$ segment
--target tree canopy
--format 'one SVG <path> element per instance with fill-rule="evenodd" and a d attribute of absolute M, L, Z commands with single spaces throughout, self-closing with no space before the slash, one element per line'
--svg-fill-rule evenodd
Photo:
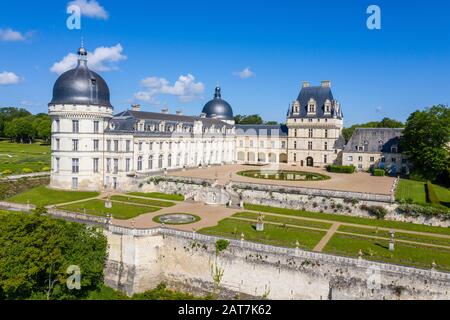
<path fill-rule="evenodd" d="M 107 240 L 102 233 L 84 225 L 53 219 L 35 214 L 9 213 L 0 213 L 0 277 L 0 299 L 78 299 L 86 297 L 90 291 L 99 289 L 103 283 L 103 270 L 106 257 Z M 67 271 L 68 267 L 73 265 L 78 266 L 81 272 L 81 290 L 67 289 L 66 280 L 70 275 Z"/>
<path fill-rule="evenodd" d="M 401 139 L 400 144 L 404 154 L 407 155 L 414 168 L 414 172 L 427 179 L 433 181 L 440 175 L 444 173 L 448 174 L 450 163 L 449 147 L 450 137 L 450 109 L 442 105 L 437 105 L 423 111 L 417 111 L 411 114 L 406 123 L 405 129 Z"/>
<path fill-rule="evenodd" d="M 51 118 L 46 114 L 42 113 L 35 115 L 33 115 L 26 110 L 19 108 L 8 107 L 6 108 L 0 108 L 0 137 L 7 137 L 14 141 L 24 143 L 34 142 L 32 141 L 37 138 L 44 140 L 47 144 L 51 135 Z"/>
<path fill-rule="evenodd" d="M 251 115 L 236 115 L 234 118 L 236 124 L 240 124 L 245 125 L 253 124 L 260 125 L 262 124 L 275 125 L 279 123 L 275 121 L 269 121 L 265 122 L 259 114 L 255 114 Z"/>

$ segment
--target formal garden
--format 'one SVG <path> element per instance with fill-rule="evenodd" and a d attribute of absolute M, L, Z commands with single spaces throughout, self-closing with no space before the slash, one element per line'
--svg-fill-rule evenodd
<path fill-rule="evenodd" d="M 245 210 L 219 222 L 217 226 L 201 229 L 199 233 L 237 239 L 242 239 L 271 245 L 311 250 L 338 255 L 363 258 L 363 259 L 429 269 L 433 268 L 444 271 L 450 271 L 450 228 L 445 228 L 400 222 L 311 212 L 246 204 Z M 328 242 L 321 243 L 321 241 L 334 224 L 336 228 Z M 259 232 L 255 226 L 262 220 L 264 224 L 264 230 Z M 394 250 L 390 250 L 390 244 L 392 235 L 394 239 Z"/>
<path fill-rule="evenodd" d="M 300 171 L 288 170 L 277 170 L 273 171 L 273 170 L 268 169 L 266 170 L 250 170 L 237 172 L 237 174 L 242 176 L 251 178 L 272 180 L 291 181 L 319 181 L 332 179 L 329 176 L 317 173 Z"/>
<path fill-rule="evenodd" d="M 50 146 L 41 143 L 21 144 L 8 141 L 0 141 L 0 176 L 4 176 L 21 174 L 25 174 L 37 172 L 46 172 L 50 171 L 50 161 L 51 153 Z"/>

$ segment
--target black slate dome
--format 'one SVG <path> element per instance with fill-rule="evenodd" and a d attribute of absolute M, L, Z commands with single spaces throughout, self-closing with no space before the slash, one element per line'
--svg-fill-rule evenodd
<path fill-rule="evenodd" d="M 87 52 L 82 46 L 78 52 L 79 59 L 76 68 L 65 72 L 58 78 L 54 85 L 53 92 L 53 97 L 50 104 L 70 104 L 97 105 L 111 107 L 110 98 L 110 92 L 108 86 L 102 77 L 88 68 L 87 63 Z"/>
<path fill-rule="evenodd" d="M 229 103 L 221 98 L 221 88 L 216 86 L 215 92 L 214 99 L 208 102 L 204 107 L 202 112 L 209 118 L 215 118 L 223 120 L 233 120 L 233 111 Z"/>

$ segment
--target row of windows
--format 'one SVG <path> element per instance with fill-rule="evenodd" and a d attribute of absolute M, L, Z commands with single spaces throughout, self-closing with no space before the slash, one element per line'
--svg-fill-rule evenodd
<path fill-rule="evenodd" d="M 79 133 L 79 120 L 72 120 L 72 133 Z M 99 121 L 93 121 L 93 133 L 99 133 L 100 124 Z M 55 120 L 55 132 L 60 132 L 61 130 L 60 124 L 60 120 Z"/>
<path fill-rule="evenodd" d="M 316 135 L 314 135 L 315 131 L 317 133 L 318 130 L 314 131 L 314 129 L 308 129 L 308 138 L 312 138 Z M 329 131 L 328 129 L 324 129 L 324 133 L 323 137 L 326 138 L 330 137 L 329 136 Z M 293 129 L 294 131 L 294 137 L 298 137 L 298 129 Z M 320 137 L 320 135 L 317 136 Z"/>
<path fill-rule="evenodd" d="M 352 156 L 348 156 L 347 159 L 347 161 L 352 162 L 354 159 L 354 157 Z M 398 159 L 394 157 L 392 157 L 391 160 L 392 163 L 397 163 L 398 161 Z M 369 163 L 375 163 L 375 157 L 370 157 L 369 161 L 371 162 Z M 386 162 L 386 158 L 384 157 L 383 156 L 380 160 L 381 163 L 385 163 Z M 358 162 L 363 162 L 363 156 L 358 156 Z M 407 160 L 406 159 L 402 159 L 402 162 L 403 164 L 407 162 Z"/>
<path fill-rule="evenodd" d="M 308 150 L 313 150 L 313 143 L 312 141 L 308 141 Z M 329 150 L 328 147 L 328 142 L 324 142 L 323 149 L 324 150 L 326 151 Z M 298 149 L 298 145 L 297 141 L 294 141 L 293 145 L 293 149 Z"/>
<path fill-rule="evenodd" d="M 315 122 L 319 122 L 320 123 L 322 119 L 318 118 L 317 119 L 315 118 L 307 118 L 308 122 L 311 123 L 315 121 L 313 120 L 318 120 Z M 299 122 L 296 120 L 299 120 L 301 122 L 305 122 L 306 119 L 304 118 L 299 119 L 295 118 L 294 121 L 295 122 Z M 322 120 L 327 123 L 328 121 L 328 119 L 326 118 Z"/>
<path fill-rule="evenodd" d="M 329 156 L 325 155 L 323 157 L 323 163 L 326 164 L 328 163 L 328 157 Z M 293 155 L 293 161 L 296 162 L 297 162 L 297 155 L 295 152 Z M 304 162 L 302 160 L 302 166 Z"/>
<path fill-rule="evenodd" d="M 261 140 L 260 142 L 259 140 L 259 148 L 266 148 L 266 141 Z M 249 142 L 249 146 L 252 148 L 256 146 L 254 145 L 258 145 L 257 142 L 258 141 L 251 140 Z M 276 142 L 274 141 L 270 141 L 270 147 L 273 149 L 277 148 L 276 147 Z M 244 148 L 244 140 L 239 140 L 239 146 L 240 148 Z M 286 142 L 285 141 L 281 141 L 281 147 L 283 150 L 286 146 Z"/>

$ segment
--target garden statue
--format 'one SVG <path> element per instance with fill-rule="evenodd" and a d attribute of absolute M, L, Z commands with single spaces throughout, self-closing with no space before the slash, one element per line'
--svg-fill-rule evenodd
<path fill-rule="evenodd" d="M 264 231 L 264 223 L 263 218 L 264 220 L 264 215 L 261 213 L 260 212 L 257 219 L 256 230 L 257 231 L 261 232 Z"/>

